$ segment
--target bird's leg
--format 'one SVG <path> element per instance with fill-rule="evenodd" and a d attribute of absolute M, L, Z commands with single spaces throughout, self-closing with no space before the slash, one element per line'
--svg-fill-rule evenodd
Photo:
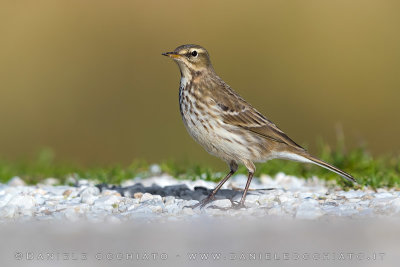
<path fill-rule="evenodd" d="M 244 191 L 241 199 L 239 203 L 232 203 L 232 208 L 238 209 L 243 208 L 245 208 L 245 204 L 244 206 L 246 196 L 249 189 L 249 187 L 255 171 L 256 169 L 255 165 L 250 161 L 245 161 L 244 164 L 248 170 L 248 177 Z"/>
<path fill-rule="evenodd" d="M 253 172 L 249 172 L 248 177 L 248 178 L 243 194 L 241 199 L 239 203 L 234 203 L 232 204 L 232 208 L 238 209 L 242 208 L 246 208 L 244 204 L 246 196 L 247 193 L 252 179 L 254 174 Z"/>
<path fill-rule="evenodd" d="M 198 203 L 194 205 L 190 206 L 184 206 L 193 209 L 199 206 L 202 208 L 210 202 L 214 200 L 215 196 L 215 195 L 226 181 L 235 173 L 231 170 L 228 174 L 217 186 L 206 198 L 202 200 Z"/>
<path fill-rule="evenodd" d="M 202 200 L 198 203 L 194 205 L 188 206 L 184 206 L 193 209 L 199 206 L 202 208 L 209 203 L 214 200 L 215 196 L 215 195 L 227 180 L 236 172 L 238 167 L 236 163 L 232 162 L 230 165 L 231 170 L 230 171 L 224 179 L 220 181 L 220 182 L 216 187 L 206 198 Z"/>

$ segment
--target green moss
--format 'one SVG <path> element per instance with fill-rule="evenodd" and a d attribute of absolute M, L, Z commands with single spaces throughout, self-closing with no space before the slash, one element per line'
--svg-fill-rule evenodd
<path fill-rule="evenodd" d="M 282 160 L 273 160 L 257 165 L 257 175 L 266 174 L 273 175 L 279 172 L 306 178 L 314 176 L 327 180 L 336 180 L 338 184 L 344 188 L 367 185 L 373 188 L 384 187 L 391 187 L 400 188 L 400 159 L 399 155 L 373 157 L 364 147 L 346 151 L 343 141 L 339 140 L 335 149 L 320 141 L 318 157 L 351 174 L 355 177 L 360 185 L 354 185 L 335 174 L 317 166 Z M 29 184 L 35 184 L 48 177 L 57 177 L 61 183 L 65 183 L 67 177 L 72 176 L 79 178 L 94 179 L 101 183 L 118 184 L 127 179 L 150 176 L 148 162 L 138 159 L 128 166 L 115 165 L 111 166 L 89 167 L 82 167 L 72 164 L 61 163 L 54 161 L 54 153 L 48 149 L 44 149 L 34 161 L 12 161 L 0 160 L 0 182 L 4 183 L 14 176 L 19 176 Z M 206 166 L 192 163 L 187 161 L 178 161 L 171 160 L 160 163 L 161 170 L 179 179 L 202 179 L 214 181 L 220 180 L 226 173 L 218 172 Z M 238 173 L 247 174 L 246 170 L 243 166 L 239 168 Z"/>

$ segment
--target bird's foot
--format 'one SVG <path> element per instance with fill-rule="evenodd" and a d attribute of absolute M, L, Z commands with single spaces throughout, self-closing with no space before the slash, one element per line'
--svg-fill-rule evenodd
<path fill-rule="evenodd" d="M 200 209 L 201 209 L 209 203 L 213 201 L 216 198 L 213 196 L 209 196 L 204 199 L 200 201 L 199 202 L 199 203 L 193 205 L 185 206 L 183 207 L 185 208 L 189 208 L 194 209 L 198 207 L 200 207 Z"/>
<path fill-rule="evenodd" d="M 236 210 L 241 209 L 243 208 L 246 209 L 246 207 L 243 202 L 232 202 L 232 209 L 238 209 Z"/>

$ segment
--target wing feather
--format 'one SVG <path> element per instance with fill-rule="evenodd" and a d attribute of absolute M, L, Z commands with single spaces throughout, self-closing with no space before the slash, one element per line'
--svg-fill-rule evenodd
<path fill-rule="evenodd" d="M 223 85 L 224 90 L 214 91 L 212 98 L 220 109 L 222 115 L 222 119 L 225 123 L 237 126 L 252 132 L 264 138 L 277 142 L 285 144 L 298 149 L 305 150 L 301 146 L 296 143 L 290 138 L 272 122 L 265 117 L 242 98 L 225 83 Z"/>

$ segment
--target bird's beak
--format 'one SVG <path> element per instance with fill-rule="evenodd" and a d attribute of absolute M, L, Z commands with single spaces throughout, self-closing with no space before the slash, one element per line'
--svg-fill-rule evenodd
<path fill-rule="evenodd" d="M 174 59 L 176 58 L 180 58 L 182 56 L 180 55 L 175 52 L 165 52 L 167 53 L 162 53 L 162 55 L 167 56 Z"/>

